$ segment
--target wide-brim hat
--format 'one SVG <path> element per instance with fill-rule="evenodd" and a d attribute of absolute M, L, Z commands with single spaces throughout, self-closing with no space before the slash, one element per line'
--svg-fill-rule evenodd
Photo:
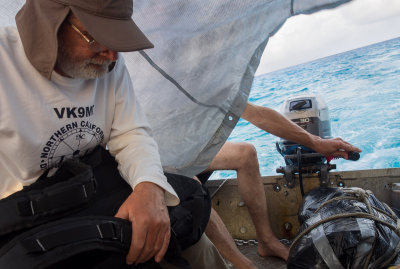
<path fill-rule="evenodd" d="M 134 51 L 146 49 L 154 47 L 132 19 L 133 7 L 133 0 L 27 0 L 25 4 L 21 9 L 16 16 L 16 22 L 24 48 L 27 57 L 35 68 L 44 76 L 50 78 L 56 62 L 58 49 L 58 42 L 57 37 L 58 31 L 61 25 L 71 10 L 85 28 L 86 31 L 99 43 L 108 49 L 120 52 Z"/>

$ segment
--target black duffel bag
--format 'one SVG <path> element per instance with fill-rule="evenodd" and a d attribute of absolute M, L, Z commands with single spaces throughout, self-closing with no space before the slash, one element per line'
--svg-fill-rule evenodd
<path fill-rule="evenodd" d="M 79 160 L 74 159 L 65 161 L 55 174 L 49 177 L 45 173 L 34 183 L 0 201 L 0 268 L 5 269 L 98 268 L 157 268 L 158 266 L 153 260 L 138 266 L 126 265 L 125 260 L 131 242 L 131 225 L 129 221 L 113 217 L 121 205 L 132 192 L 130 185 L 120 176 L 115 159 L 103 147 L 97 147 L 91 154 Z M 181 268 L 189 268 L 188 263 L 180 257 L 181 251 L 199 240 L 209 220 L 211 203 L 208 191 L 197 181 L 183 176 L 166 173 L 167 179 L 178 195 L 181 201 L 178 206 L 168 208 L 171 224 L 171 237 L 165 260 Z"/>

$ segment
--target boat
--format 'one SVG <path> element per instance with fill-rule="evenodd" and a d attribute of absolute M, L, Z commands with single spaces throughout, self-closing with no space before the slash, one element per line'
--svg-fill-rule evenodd
<path fill-rule="evenodd" d="M 187 175 L 197 174 L 206 168 L 218 149 L 230 134 L 246 104 L 255 72 L 258 66 L 262 53 L 270 38 L 285 22 L 289 17 L 299 14 L 308 14 L 328 8 L 334 8 L 351 0 L 322 0 L 318 1 L 300 0 L 283 1 L 279 0 L 240 0 L 230 1 L 230 7 L 223 1 L 210 1 L 206 3 L 202 0 L 193 1 L 177 0 L 164 1 L 152 0 L 135 0 L 134 19 L 156 47 L 153 51 L 126 53 L 124 57 L 140 100 L 153 127 L 155 137 L 159 145 L 163 163 L 169 171 Z M 300 227 L 298 212 L 302 197 L 302 189 L 304 193 L 321 186 L 321 179 L 318 173 L 302 173 L 302 185 L 297 177 L 288 178 L 287 174 L 262 177 L 269 208 L 272 229 L 277 236 L 289 245 L 296 236 Z M 285 268 L 287 264 L 276 258 L 260 258 L 256 252 L 256 234 L 245 205 L 238 192 L 237 179 L 220 179 L 207 182 L 212 196 L 212 207 L 218 212 L 241 251 L 251 258 L 261 268 Z M 382 201 L 392 206 L 398 195 L 394 189 L 400 181 L 400 168 L 334 172 L 327 173 L 323 184 L 334 187 L 358 187 L 370 190 Z M 14 16 L 25 0 L 1 0 L 0 25 L 15 25 Z M 181 122 L 180 126 L 173 125 L 177 121 Z"/>

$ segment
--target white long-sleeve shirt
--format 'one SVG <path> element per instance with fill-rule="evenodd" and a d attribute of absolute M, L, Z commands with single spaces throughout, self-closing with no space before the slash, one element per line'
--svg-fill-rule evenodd
<path fill-rule="evenodd" d="M 98 145 L 108 148 L 119 164 L 120 175 L 133 187 L 144 181 L 155 183 L 165 190 L 167 205 L 176 205 L 179 201 L 175 192 L 168 183 L 162 171 L 157 145 L 151 136 L 149 125 L 135 97 L 130 78 L 121 55 L 112 71 L 101 78 L 88 80 L 66 78 L 53 71 L 51 81 L 40 75 L 27 59 L 15 27 L 0 28 L 0 199 L 34 182 L 48 168 L 56 167 L 65 159 L 84 154 Z"/>

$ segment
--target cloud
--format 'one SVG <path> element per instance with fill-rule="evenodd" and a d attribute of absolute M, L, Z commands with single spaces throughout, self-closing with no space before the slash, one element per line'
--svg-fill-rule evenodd
<path fill-rule="evenodd" d="M 306 15 L 300 15 L 290 18 L 278 32 L 271 38 L 265 50 L 258 69 L 256 75 L 265 73 L 335 54 L 393 38 L 400 37 L 400 0 L 354 0 L 335 9 L 321 11 L 314 14 Z"/>
<path fill-rule="evenodd" d="M 391 19 L 400 16 L 400 1 L 396 0 L 358 0 L 350 4 L 348 8 L 344 8 L 340 10 L 349 23 L 360 25 L 370 24 Z"/>

